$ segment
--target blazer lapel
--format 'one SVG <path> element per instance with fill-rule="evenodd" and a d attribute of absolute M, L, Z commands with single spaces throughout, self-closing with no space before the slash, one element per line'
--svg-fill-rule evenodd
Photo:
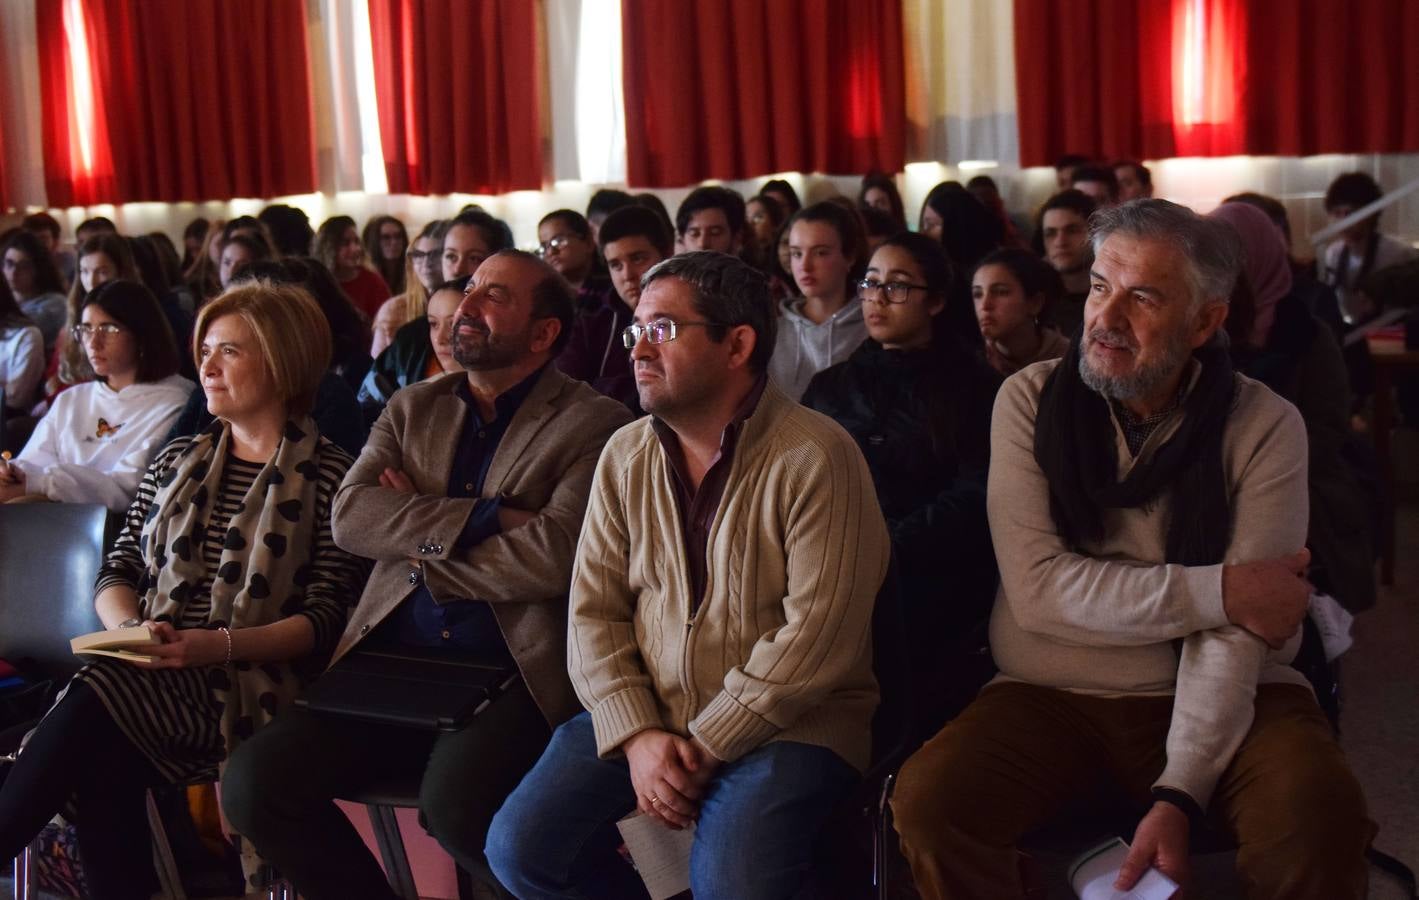
<path fill-rule="evenodd" d="M 419 448 L 418 454 L 406 454 L 416 459 L 424 460 L 425 464 L 417 467 L 431 483 L 417 485 L 420 489 L 438 496 L 445 496 L 448 487 L 447 480 L 451 471 L 459 440 L 468 411 L 467 405 L 455 394 L 459 381 L 450 378 L 449 389 L 436 395 L 430 404 L 428 414 L 412 418 L 409 424 L 416 430 L 409 444 Z"/>
<path fill-rule="evenodd" d="M 516 412 L 494 455 L 486 476 L 482 493 L 485 498 L 503 493 L 504 484 L 514 464 L 521 458 L 532 440 L 557 411 L 551 402 L 561 393 L 566 377 L 550 363 L 530 393 Z"/>

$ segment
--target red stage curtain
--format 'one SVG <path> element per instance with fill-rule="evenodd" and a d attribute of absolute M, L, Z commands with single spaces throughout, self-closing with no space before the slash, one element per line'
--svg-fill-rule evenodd
<path fill-rule="evenodd" d="M 96 95 L 91 98 L 96 113 L 86 130 L 79 127 L 80 113 L 75 95 L 76 85 L 71 83 L 69 42 L 66 37 L 66 27 L 82 29 L 90 51 L 86 62 L 92 66 L 93 49 L 102 45 L 100 34 L 89 21 L 68 23 L 67 4 L 59 2 L 39 2 L 35 4 L 37 46 L 39 59 L 42 116 L 41 127 L 47 201 L 53 208 L 116 202 L 118 193 L 108 139 L 105 117 L 97 112 L 103 101 Z"/>
<path fill-rule="evenodd" d="M 740 179 L 778 171 L 857 173 L 876 168 L 891 172 L 905 166 L 905 68 L 900 0 L 719 0 L 703 3 L 674 0 L 622 0 L 624 80 L 629 183 L 649 187 L 681 186 L 709 178 Z"/>
<path fill-rule="evenodd" d="M 83 6 L 89 40 L 96 124 L 111 162 L 111 178 L 86 190 L 74 153 L 58 155 L 69 139 L 70 115 L 68 74 L 53 41 L 62 38 L 60 3 L 36 3 L 40 34 L 47 183 L 51 205 L 160 201 L 167 202 L 274 196 L 314 191 L 317 187 L 305 12 L 303 0 L 266 0 L 260 3 L 192 3 L 186 0 L 89 0 Z"/>
<path fill-rule="evenodd" d="M 1327 153 L 1390 153 L 1419 151 L 1419 3 L 1408 0 L 1248 0 L 1253 21 L 1247 49 L 1255 61 L 1246 102 L 1248 152 L 1259 154 L 1304 155 Z"/>
<path fill-rule="evenodd" d="M 522 0 L 368 0 L 381 138 L 390 193 L 441 194 L 456 192 L 490 194 L 522 189 L 540 189 L 543 182 L 540 63 L 536 4 Z"/>
<path fill-rule="evenodd" d="M 1411 152 L 1419 149 L 1419 3 L 1405 0 L 1165 0 L 1015 0 L 1016 61 L 1021 157 L 1023 165 L 1046 165 L 1065 153 L 1078 152 L 1108 158 Z"/>

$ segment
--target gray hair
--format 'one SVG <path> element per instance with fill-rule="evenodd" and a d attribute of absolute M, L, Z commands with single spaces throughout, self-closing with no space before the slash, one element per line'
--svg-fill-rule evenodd
<path fill-rule="evenodd" d="M 749 325 L 757 337 L 749 362 L 755 373 L 765 372 L 775 346 L 777 318 L 766 277 L 736 256 L 713 251 L 696 251 L 673 256 L 657 264 L 642 277 L 640 290 L 644 293 L 651 284 L 663 278 L 676 278 L 694 289 L 694 306 L 698 315 L 716 326 L 708 329 L 710 338 L 717 342 L 723 340 L 728 328 L 740 325 Z"/>
<path fill-rule="evenodd" d="M 1224 222 L 1201 216 L 1186 207 L 1161 199 L 1145 198 L 1098 210 L 1090 218 L 1090 238 L 1096 259 L 1105 240 L 1115 233 L 1165 242 L 1176 248 L 1188 263 L 1188 273 L 1194 295 L 1193 309 L 1197 309 L 1207 300 L 1225 303 L 1229 301 L 1241 269 L 1241 246 L 1235 230 Z"/>

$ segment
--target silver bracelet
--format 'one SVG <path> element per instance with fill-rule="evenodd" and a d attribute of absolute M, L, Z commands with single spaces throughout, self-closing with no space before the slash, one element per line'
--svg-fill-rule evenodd
<path fill-rule="evenodd" d="M 218 630 L 225 636 L 227 648 L 226 653 L 226 657 L 224 665 L 230 665 L 232 662 L 232 637 L 230 631 L 227 627 L 220 627 Z"/>
<path fill-rule="evenodd" d="M 140 616 L 135 616 L 127 619 L 118 624 L 115 628 L 120 629 L 134 627 L 141 625 L 144 621 Z"/>

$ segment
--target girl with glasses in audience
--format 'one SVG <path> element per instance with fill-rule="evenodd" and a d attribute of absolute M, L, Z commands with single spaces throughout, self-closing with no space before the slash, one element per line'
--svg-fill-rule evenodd
<path fill-rule="evenodd" d="M 141 278 L 128 241 L 116 233 L 108 232 L 87 237 L 78 247 L 76 280 L 68 293 L 66 327 L 59 337 L 46 371 L 46 395 L 51 403 L 57 394 L 74 385 L 92 381 L 94 376 L 85 348 L 73 336 L 74 329 L 81 323 L 81 315 L 88 295 L 102 285 L 117 280 L 141 283 Z"/>
<path fill-rule="evenodd" d="M 64 391 L 37 425 L 20 456 L 8 463 L 0 460 L 0 503 L 28 497 L 79 503 L 99 503 L 118 513 L 128 508 L 142 474 L 195 385 L 178 375 L 179 355 L 169 325 L 151 291 L 136 282 L 120 280 L 99 285 L 85 297 L 79 319 L 70 337 L 81 348 L 96 379 Z"/>
<path fill-rule="evenodd" d="M 985 343 L 986 361 L 1004 377 L 1034 363 L 1062 357 L 1068 348 L 1069 339 L 1059 331 L 1040 322 L 1046 310 L 1062 298 L 1064 289 L 1062 279 L 1052 267 L 1033 254 L 1023 250 L 1007 249 L 988 254 L 976 268 L 972 281 L 972 298 L 979 328 Z"/>
<path fill-rule="evenodd" d="M 389 288 L 380 275 L 368 267 L 366 253 L 354 220 L 348 216 L 341 215 L 325 220 L 316 233 L 313 256 L 330 270 L 354 305 L 364 316 L 367 321 L 372 321 L 382 305 L 391 295 Z"/>
<path fill-rule="evenodd" d="M 941 321 L 954 280 L 949 262 L 940 244 L 921 234 L 903 233 L 888 239 L 873 255 L 857 288 L 868 337 L 847 360 L 813 377 L 802 403 L 835 419 L 853 437 L 866 459 L 891 536 L 911 661 L 924 736 L 929 735 L 968 700 L 989 675 L 975 670 L 997 581 L 985 505 L 991 412 L 1000 378 L 971 351 L 957 341 Z"/>
<path fill-rule="evenodd" d="M 430 293 L 442 280 L 441 250 L 447 220 L 433 220 L 425 225 L 404 255 L 402 283 L 407 287 L 381 305 L 373 321 L 373 338 L 369 355 L 374 359 L 388 347 L 401 327 L 424 316 Z"/>
<path fill-rule="evenodd" d="M 150 662 L 101 658 L 78 673 L 8 767 L 0 767 L 0 857 L 13 858 L 54 814 L 67 807 L 75 812 L 86 877 L 94 897 L 148 897 L 154 886 L 144 796 L 149 787 L 212 780 L 233 748 L 289 704 L 303 682 L 319 673 L 339 637 L 367 570 L 364 563 L 336 548 L 330 529 L 330 504 L 352 458 L 321 437 L 306 412 L 330 354 L 330 336 L 319 308 L 301 288 L 258 283 L 238 286 L 203 308 L 195 328 L 195 357 L 215 424 L 200 435 L 170 442 L 149 467 L 120 534 L 96 581 L 95 609 L 106 628 L 147 626 L 160 643 L 142 648 Z M 141 287 L 119 282 L 99 290 L 142 291 Z"/>

